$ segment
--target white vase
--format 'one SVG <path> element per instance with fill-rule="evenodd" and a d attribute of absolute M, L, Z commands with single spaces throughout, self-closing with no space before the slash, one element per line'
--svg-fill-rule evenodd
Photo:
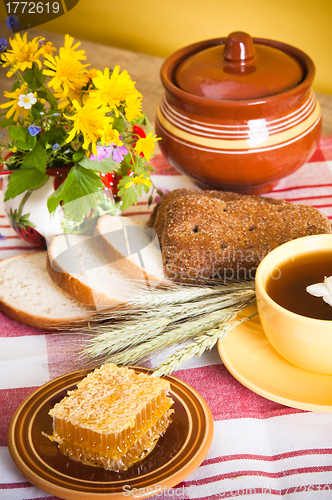
<path fill-rule="evenodd" d="M 47 233 L 47 224 L 54 224 L 47 207 L 47 198 L 51 195 L 64 179 L 71 167 L 64 167 L 61 169 L 46 169 L 49 176 L 48 180 L 41 187 L 34 190 L 27 191 L 15 197 L 4 202 L 4 207 L 9 223 L 16 233 L 26 241 L 39 248 L 46 248 L 45 234 Z M 3 194 L 5 195 L 9 180 L 10 175 L 3 175 Z"/>
<path fill-rule="evenodd" d="M 22 193 L 14 198 L 4 202 L 4 207 L 9 223 L 16 233 L 26 241 L 37 247 L 46 249 L 47 243 L 55 234 L 59 234 L 63 232 L 61 225 L 63 218 L 62 210 L 60 206 L 57 208 L 56 212 L 51 215 L 48 210 L 47 205 L 47 199 L 58 187 L 66 177 L 71 167 L 66 166 L 61 168 L 49 168 L 45 171 L 49 176 L 48 180 L 39 188 Z M 105 185 L 105 198 L 113 200 L 112 189 L 103 181 Z M 3 195 L 6 192 L 10 175 L 3 175 Z M 91 210 L 91 214 L 95 211 Z"/>

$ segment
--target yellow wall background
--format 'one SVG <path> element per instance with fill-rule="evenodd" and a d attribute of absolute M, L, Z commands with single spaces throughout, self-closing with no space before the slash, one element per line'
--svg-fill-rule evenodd
<path fill-rule="evenodd" d="M 64 34 L 68 33 L 76 38 L 89 40 L 162 57 L 166 57 L 183 46 L 203 39 L 226 36 L 233 31 L 245 31 L 256 37 L 270 38 L 294 45 L 306 52 L 314 60 L 316 67 L 316 75 L 314 89 L 319 92 L 332 94 L 332 0 L 121 0 L 80 0 L 77 6 L 63 16 L 40 27 L 44 30 Z M 2 2 L 0 8 L 0 19 L 4 20 L 7 16 Z"/>

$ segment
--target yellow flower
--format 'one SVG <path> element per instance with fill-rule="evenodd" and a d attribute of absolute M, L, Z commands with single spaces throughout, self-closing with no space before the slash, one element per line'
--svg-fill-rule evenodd
<path fill-rule="evenodd" d="M 20 116 L 27 117 L 29 113 L 29 110 L 19 106 L 19 96 L 26 94 L 27 85 L 25 82 L 21 87 L 17 89 L 13 92 L 9 92 L 5 91 L 4 96 L 12 100 L 6 103 L 0 105 L 0 109 L 11 108 L 7 112 L 5 116 L 7 119 L 13 116 L 13 120 L 17 121 Z"/>
<path fill-rule="evenodd" d="M 109 68 L 105 68 L 104 73 L 97 71 L 97 76 L 93 80 L 96 90 L 90 91 L 90 98 L 98 105 L 106 104 L 110 106 L 110 108 L 115 109 L 133 93 L 136 93 L 134 83 L 131 79 L 127 71 L 125 70 L 119 73 L 120 67 L 116 65 L 110 78 L 109 75 Z"/>
<path fill-rule="evenodd" d="M 119 132 L 115 129 L 113 128 L 111 123 L 109 123 L 103 130 L 99 130 L 100 138 L 101 138 L 101 142 L 103 146 L 107 146 L 110 144 L 115 144 L 118 146 L 122 146 L 123 142 L 121 141 Z"/>
<path fill-rule="evenodd" d="M 59 109 L 63 109 L 70 105 L 75 100 L 79 102 L 82 105 L 86 104 L 89 97 L 87 91 L 81 90 L 86 86 L 87 82 L 86 78 L 82 79 L 82 80 L 75 82 L 74 88 L 70 88 L 66 94 L 61 87 L 54 91 L 54 96 L 58 101 L 58 105 Z"/>
<path fill-rule="evenodd" d="M 128 121 L 130 122 L 136 120 L 141 117 L 143 116 L 141 109 L 142 103 L 141 105 L 142 96 L 139 92 L 131 94 L 126 100 L 125 103 L 125 115 Z"/>
<path fill-rule="evenodd" d="M 64 115 L 65 116 L 73 121 L 73 127 L 69 134 L 68 138 L 66 140 L 67 143 L 72 141 L 76 134 L 82 133 L 84 139 L 83 148 L 88 149 L 90 144 L 92 144 L 92 152 L 97 155 L 96 143 L 99 136 L 99 130 L 106 128 L 108 124 L 109 120 L 105 115 L 108 109 L 107 107 L 98 108 L 93 105 L 89 100 L 86 105 L 81 107 L 78 102 L 74 99 L 73 104 L 76 110 L 75 115 L 71 117 Z"/>
<path fill-rule="evenodd" d="M 32 68 L 33 63 L 36 63 L 40 70 L 42 65 L 39 59 L 43 52 L 43 50 L 39 44 L 40 37 L 36 37 L 30 42 L 27 41 L 27 33 L 24 33 L 22 38 L 18 32 L 14 38 L 9 40 L 12 49 L 2 54 L 2 58 L 5 62 L 3 65 L 4 67 L 11 66 L 11 68 L 7 73 L 8 77 L 12 76 L 17 70 L 24 71 L 28 68 Z"/>
<path fill-rule="evenodd" d="M 148 160 L 149 160 L 154 151 L 156 141 L 160 140 L 162 138 L 157 138 L 156 136 L 152 136 L 152 132 L 151 132 L 144 138 L 140 138 L 137 142 L 135 146 L 135 152 L 138 154 L 143 153 L 144 157 Z"/>
<path fill-rule="evenodd" d="M 92 83 L 92 79 L 97 75 L 97 70 L 92 69 L 85 72 L 82 79 L 76 81 L 72 88 L 69 88 L 68 92 L 65 96 L 65 93 L 61 87 L 54 91 L 54 97 L 59 101 L 58 106 L 61 110 L 71 105 L 72 101 L 76 100 L 82 105 L 86 104 L 89 98 L 88 90 L 88 86 Z"/>
<path fill-rule="evenodd" d="M 42 44 L 41 46 L 42 52 L 43 57 L 45 58 L 45 55 L 48 54 L 52 56 L 54 51 L 56 51 L 56 46 L 55 48 L 52 44 L 52 42 L 47 42 L 46 44 Z"/>
<path fill-rule="evenodd" d="M 85 73 L 86 73 L 85 67 L 89 66 L 89 64 L 82 64 L 79 60 L 85 60 L 86 58 L 84 50 L 76 51 L 75 50 L 80 44 L 80 42 L 72 47 L 73 38 L 66 34 L 64 47 L 61 47 L 59 51 L 59 55 L 54 57 L 49 54 L 45 54 L 45 59 L 44 64 L 50 68 L 43 71 L 44 74 L 53 78 L 48 82 L 48 86 L 52 87 L 56 90 L 62 87 L 65 98 L 68 94 L 70 89 L 77 89 L 81 83 Z"/>
<path fill-rule="evenodd" d="M 92 82 L 93 78 L 95 78 L 97 75 L 97 70 L 95 69 L 91 69 L 87 71 L 85 75 L 87 79 L 87 80 Z"/>
<path fill-rule="evenodd" d="M 141 174 L 141 175 L 133 177 L 133 179 L 127 183 L 125 184 L 125 188 L 128 188 L 132 186 L 133 185 L 137 185 L 142 184 L 148 186 L 146 187 L 151 187 L 152 185 L 152 181 L 151 183 L 150 179 L 145 178 L 143 174 Z"/>

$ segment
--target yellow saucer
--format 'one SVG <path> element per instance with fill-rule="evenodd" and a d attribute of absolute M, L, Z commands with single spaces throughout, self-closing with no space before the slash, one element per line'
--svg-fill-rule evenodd
<path fill-rule="evenodd" d="M 271 345 L 264 334 L 258 315 L 251 319 L 239 325 L 222 340 L 218 342 L 218 348 L 221 359 L 231 374 L 242 384 L 254 392 L 270 400 L 292 407 L 311 411 L 332 412 L 332 375 L 323 375 L 303 370 L 290 363 L 278 354 Z M 250 306 L 241 313 L 239 317 L 248 316 L 256 311 L 256 306 Z"/>

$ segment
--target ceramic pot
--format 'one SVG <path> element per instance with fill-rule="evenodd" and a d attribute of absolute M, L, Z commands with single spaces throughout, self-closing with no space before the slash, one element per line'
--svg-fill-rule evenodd
<path fill-rule="evenodd" d="M 319 104 L 311 88 L 315 72 L 315 65 L 308 55 L 296 48 L 277 41 L 255 38 L 243 32 L 235 32 L 224 38 L 211 39 L 182 48 L 170 56 L 161 67 L 161 79 L 165 92 L 158 109 L 156 119 L 156 134 L 162 138 L 159 144 L 163 154 L 176 169 L 194 179 L 200 187 L 256 194 L 267 192 L 281 179 L 301 167 L 312 155 L 317 146 L 321 131 L 321 117 Z"/>
<path fill-rule="evenodd" d="M 66 177 L 71 167 L 67 166 L 58 168 L 48 168 L 45 173 L 49 175 L 48 180 L 40 188 L 25 192 L 14 198 L 4 202 L 5 211 L 10 224 L 17 234 L 32 245 L 39 248 L 46 248 L 45 231 L 45 225 L 50 218 L 50 214 L 48 210 L 46 202 L 48 197 L 52 194 Z M 6 191 L 9 180 L 9 175 L 3 175 L 3 194 Z"/>

